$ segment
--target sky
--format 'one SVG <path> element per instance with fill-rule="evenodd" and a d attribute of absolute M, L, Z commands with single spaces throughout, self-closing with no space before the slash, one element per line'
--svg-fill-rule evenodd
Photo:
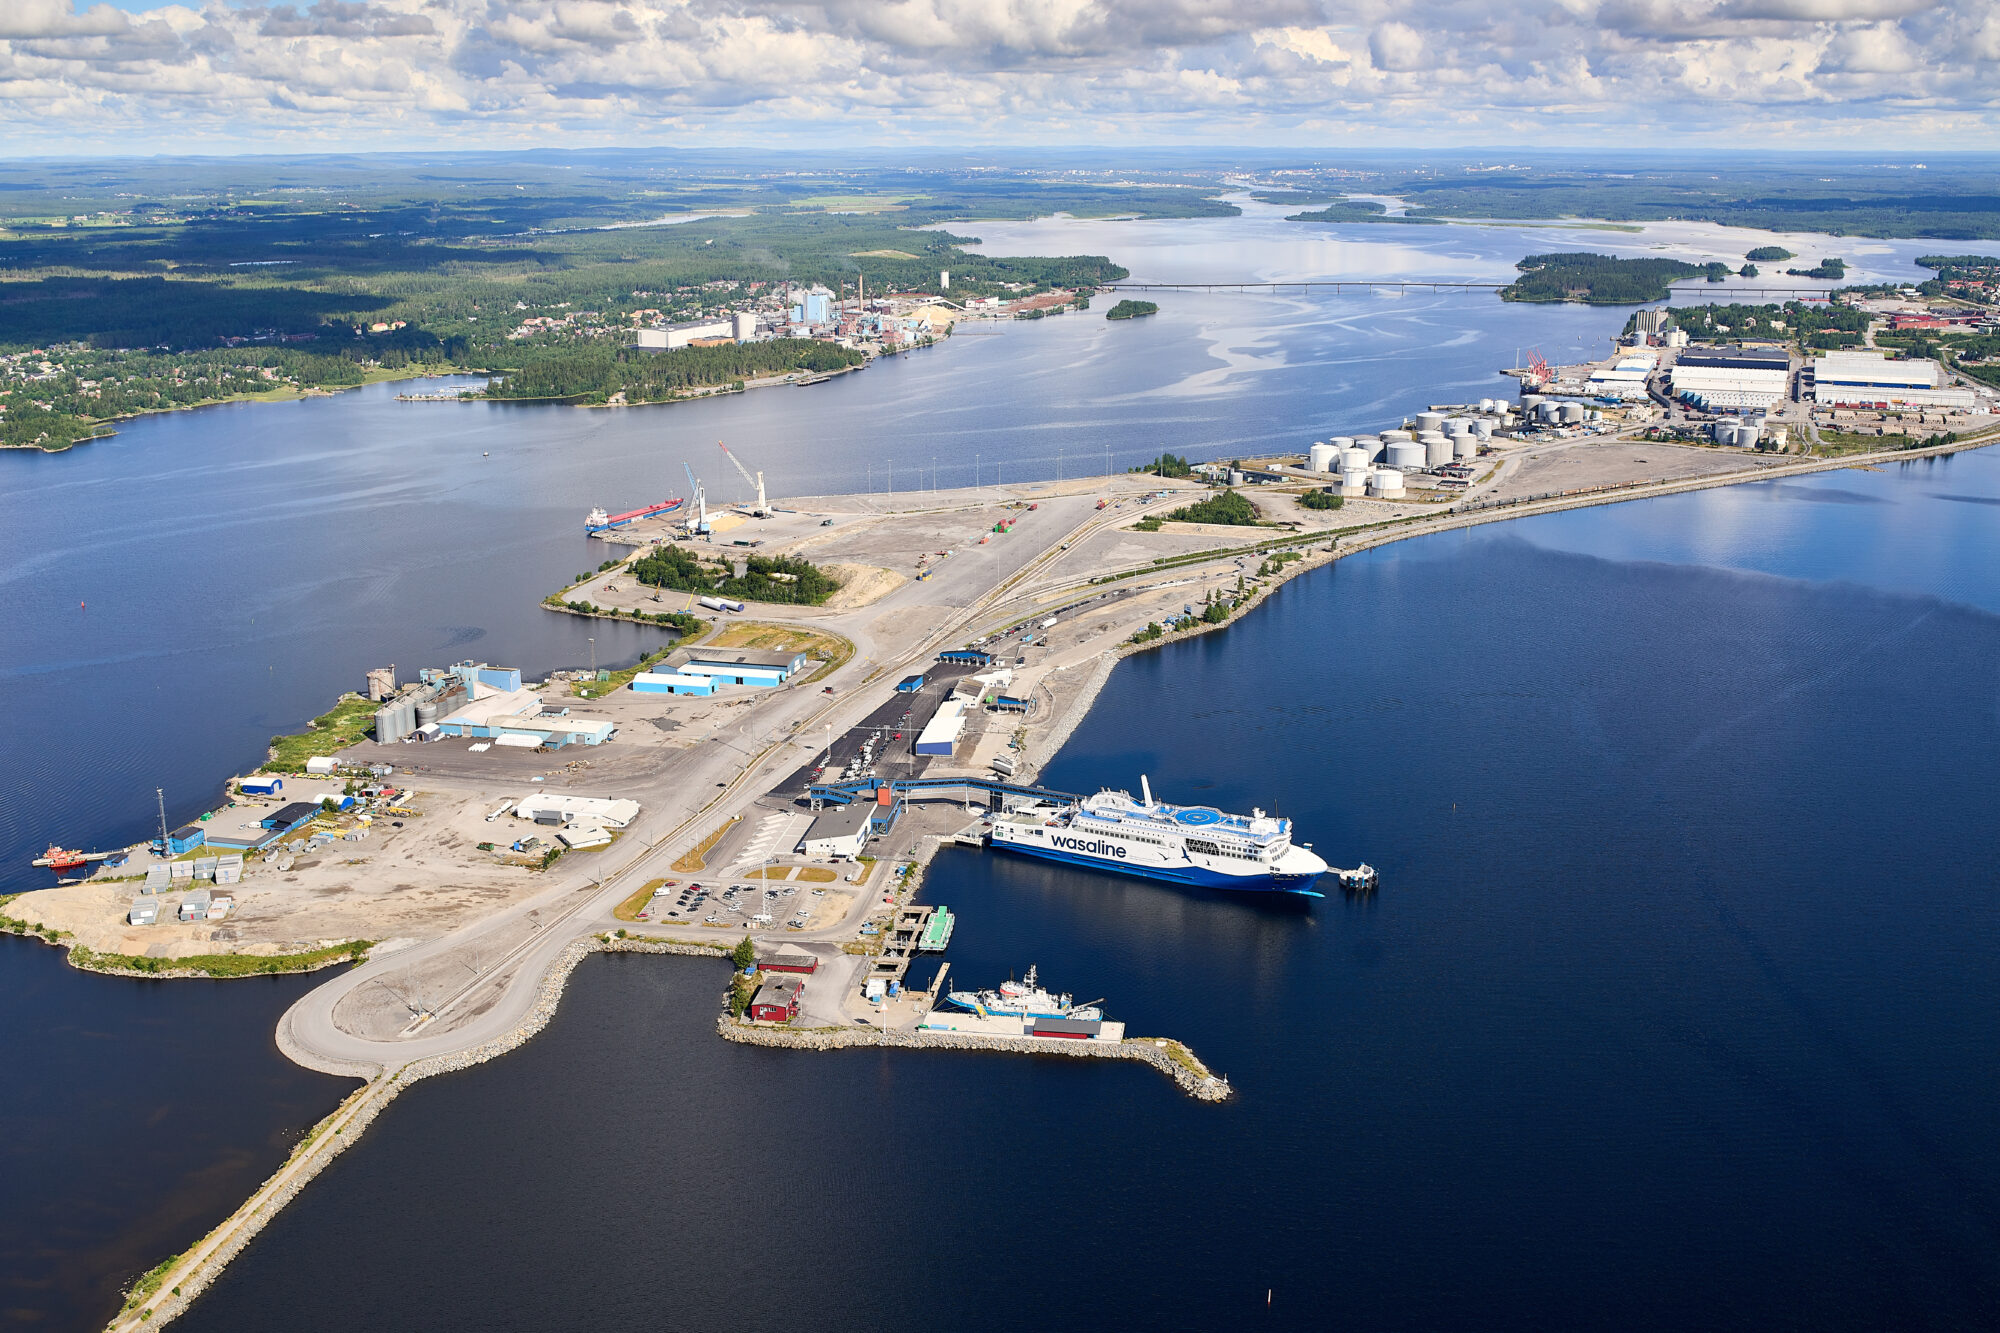
<path fill-rule="evenodd" d="M 308 0 L 304 3 L 0 0 L 0 155 L 673 145 L 791 148 L 921 145 L 1224 145 L 1315 148 L 1494 146 L 1669 149 L 1695 146 L 1929 151 L 2000 149 L 2000 0 L 919 0 Z"/>

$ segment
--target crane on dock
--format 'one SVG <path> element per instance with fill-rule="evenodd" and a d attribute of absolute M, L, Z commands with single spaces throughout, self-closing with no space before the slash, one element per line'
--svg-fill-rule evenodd
<path fill-rule="evenodd" d="M 691 466 L 684 462 L 684 469 L 690 488 L 694 510 L 689 520 L 689 534 L 696 536 L 707 536 L 711 531 L 707 513 L 705 491 L 693 472 Z"/>
<path fill-rule="evenodd" d="M 752 516 L 762 518 L 769 517 L 771 512 L 767 502 L 763 474 L 761 470 L 757 471 L 754 476 L 723 442 L 718 442 L 718 446 L 731 463 L 743 477 L 746 483 L 754 485 L 756 494 L 754 505 L 748 510 Z"/>

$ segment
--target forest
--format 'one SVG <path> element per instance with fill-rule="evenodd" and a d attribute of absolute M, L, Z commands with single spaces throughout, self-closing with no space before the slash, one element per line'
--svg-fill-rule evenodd
<path fill-rule="evenodd" d="M 1728 273 L 1727 266 L 1717 263 L 1700 266 L 1666 258 L 1624 259 L 1595 252 L 1532 254 L 1515 265 L 1524 276 L 1500 291 L 1502 300 L 1530 302 L 1578 301 L 1595 305 L 1640 304 L 1667 299 L 1674 281 L 1703 276 L 1718 281 Z"/>
<path fill-rule="evenodd" d="M 789 605 L 820 605 L 842 586 L 839 580 L 799 556 L 766 557 L 752 555 L 746 558 L 746 572 L 739 577 L 725 564 L 706 562 L 681 546 L 667 545 L 631 564 L 632 575 L 644 584 L 678 591 Z"/>
<path fill-rule="evenodd" d="M 862 364 L 865 354 L 827 342 L 787 338 L 760 342 L 654 351 L 610 345 L 602 341 L 578 345 L 528 349 L 512 358 L 517 366 L 491 380 L 485 396 L 497 399 L 548 399 L 600 403 L 619 392 L 631 403 L 661 401 L 696 388 L 733 384 L 752 378 L 798 372 L 826 373 Z"/>

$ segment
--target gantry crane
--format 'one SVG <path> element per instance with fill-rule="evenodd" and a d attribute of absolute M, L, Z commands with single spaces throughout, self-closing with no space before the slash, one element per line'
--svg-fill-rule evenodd
<path fill-rule="evenodd" d="M 746 482 L 754 485 L 756 493 L 755 503 L 748 511 L 755 517 L 769 517 L 771 512 L 767 502 L 763 474 L 760 469 L 753 475 L 728 448 L 725 443 L 718 442 L 718 447 L 742 476 Z"/>

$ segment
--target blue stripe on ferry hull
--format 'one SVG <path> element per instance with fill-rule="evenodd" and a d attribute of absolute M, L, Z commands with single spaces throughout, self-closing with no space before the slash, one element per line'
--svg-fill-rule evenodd
<path fill-rule="evenodd" d="M 1139 877 L 1229 891 L 1292 894 L 1313 897 L 1324 897 L 1310 886 L 1319 876 L 1279 879 L 1269 876 L 1234 876 L 1192 867 L 1176 869 L 1143 866 L 998 840 L 989 840 L 989 847 L 1114 874 Z"/>

